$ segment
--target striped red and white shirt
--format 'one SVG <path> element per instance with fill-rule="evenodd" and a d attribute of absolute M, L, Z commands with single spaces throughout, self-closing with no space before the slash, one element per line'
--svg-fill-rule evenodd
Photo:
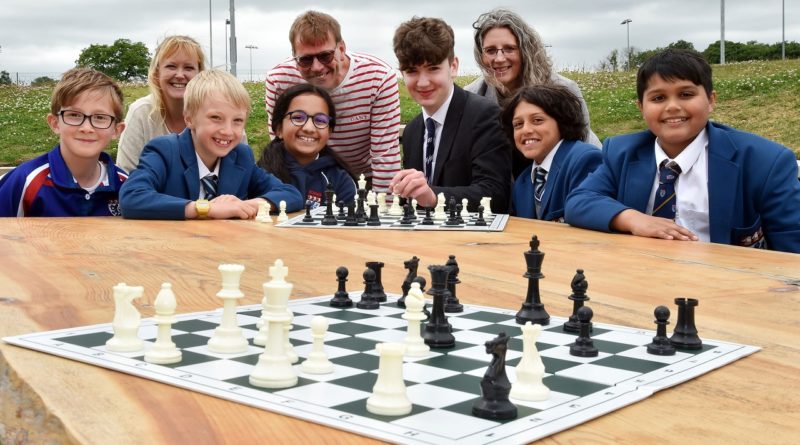
<path fill-rule="evenodd" d="M 388 186 L 392 178 L 402 168 L 399 146 L 400 114 L 400 101 L 396 74 L 389 65 L 377 58 L 366 54 L 348 52 L 350 67 L 341 84 L 330 92 L 336 108 L 336 125 L 327 145 L 337 153 L 352 173 L 372 176 L 372 187 L 375 192 L 388 192 Z M 269 71 L 266 78 L 266 108 L 269 118 L 270 137 L 275 137 L 271 130 L 272 113 L 276 100 L 284 90 L 296 84 L 305 82 L 293 59 L 289 58 Z"/>

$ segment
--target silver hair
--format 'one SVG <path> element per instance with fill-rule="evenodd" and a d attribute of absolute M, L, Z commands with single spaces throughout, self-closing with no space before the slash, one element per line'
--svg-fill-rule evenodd
<path fill-rule="evenodd" d="M 479 16 L 473 24 L 475 30 L 474 39 L 474 56 L 477 63 L 481 68 L 485 79 L 493 85 L 504 95 L 512 93 L 497 81 L 491 69 L 483 64 L 482 52 L 484 35 L 491 29 L 505 27 L 516 37 L 520 51 L 521 69 L 521 87 L 551 82 L 552 70 L 552 63 L 547 54 L 543 41 L 537 32 L 527 24 L 521 16 L 514 12 L 504 8 L 497 8 Z"/>

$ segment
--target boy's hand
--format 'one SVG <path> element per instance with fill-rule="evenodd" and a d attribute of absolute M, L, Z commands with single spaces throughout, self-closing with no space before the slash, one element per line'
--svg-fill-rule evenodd
<path fill-rule="evenodd" d="M 268 202 L 266 199 L 262 198 L 255 198 L 243 201 L 247 205 L 252 207 L 256 213 L 257 214 L 260 202 Z M 271 208 L 275 208 L 271 205 L 270 203 Z"/>
<path fill-rule="evenodd" d="M 642 213 L 632 209 L 626 209 L 611 220 L 611 228 L 620 232 L 628 232 L 634 235 L 639 236 L 665 239 L 670 240 L 695 241 L 699 239 L 694 233 L 687 229 L 666 218 L 656 217 Z"/>
<path fill-rule="evenodd" d="M 394 195 L 411 199 L 416 199 L 419 205 L 425 207 L 432 207 L 436 205 L 437 201 L 436 195 L 428 184 L 424 173 L 415 169 L 404 169 L 397 173 L 392 180 L 389 187 Z"/>
<path fill-rule="evenodd" d="M 232 218 L 247 219 L 253 219 L 257 213 L 258 207 L 255 203 L 255 207 L 246 201 L 244 201 L 233 195 L 220 195 L 210 201 L 211 207 L 208 216 L 213 219 L 228 219 Z"/>

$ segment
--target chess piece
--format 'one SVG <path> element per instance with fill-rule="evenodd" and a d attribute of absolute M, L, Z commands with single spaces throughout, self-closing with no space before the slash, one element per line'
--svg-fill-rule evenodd
<path fill-rule="evenodd" d="M 379 214 L 384 214 L 387 212 L 386 197 L 386 193 L 384 192 L 381 192 L 377 193 L 377 198 L 378 210 Z"/>
<path fill-rule="evenodd" d="M 478 215 L 476 220 L 474 224 L 476 226 L 485 226 L 487 225 L 486 221 L 484 217 L 484 212 L 485 208 L 483 205 L 479 205 L 478 208 Z"/>
<path fill-rule="evenodd" d="M 491 210 L 491 202 L 492 198 L 490 197 L 482 197 L 480 201 L 480 205 L 484 206 L 485 212 L 485 217 L 488 218 L 492 216 L 493 216 L 493 214 Z"/>
<path fill-rule="evenodd" d="M 434 225 L 434 221 L 431 214 L 432 209 L 429 207 L 425 207 L 424 210 L 424 217 L 420 224 L 423 225 Z"/>
<path fill-rule="evenodd" d="M 411 412 L 412 405 L 406 394 L 406 389 L 402 374 L 403 356 L 405 345 L 397 343 L 380 343 L 375 346 L 380 356 L 379 363 L 378 376 L 371 395 L 367 400 L 366 405 L 367 411 L 374 414 L 388 416 L 396 416 L 405 415 Z"/>
<path fill-rule="evenodd" d="M 509 337 L 502 331 L 497 337 L 485 343 L 487 353 L 492 354 L 492 359 L 480 383 L 482 396 L 474 402 L 472 409 L 472 414 L 478 417 L 495 420 L 513 419 L 517 417 L 517 407 L 509 401 L 509 394 L 511 390 L 511 385 L 505 370 L 505 359 Z"/>
<path fill-rule="evenodd" d="M 428 268 L 431 275 L 432 285 L 427 293 L 433 297 L 433 311 L 422 335 L 426 344 L 433 348 L 451 348 L 455 346 L 455 339 L 452 333 L 452 327 L 448 321 L 444 310 L 446 293 L 447 277 L 451 270 L 449 266 L 439 265 L 430 265 Z"/>
<path fill-rule="evenodd" d="M 447 283 L 447 288 L 448 292 L 446 296 L 445 306 L 444 311 L 450 313 L 458 313 L 464 310 L 463 306 L 459 301 L 456 295 L 456 286 L 462 282 L 458 279 L 459 267 L 455 255 L 450 255 L 445 265 L 450 267 L 452 271 L 448 274 Z"/>
<path fill-rule="evenodd" d="M 425 344 L 420 332 L 420 321 L 427 319 L 422 310 L 425 304 L 423 293 L 420 289 L 419 283 L 415 282 L 411 285 L 406 301 L 406 311 L 401 317 L 408 321 L 407 332 L 404 342 L 406 349 L 405 355 L 415 357 L 425 356 L 429 354 L 430 348 Z"/>
<path fill-rule="evenodd" d="M 657 326 L 656 334 L 651 343 L 647 345 L 647 352 L 654 355 L 665 356 L 674 355 L 676 352 L 676 348 L 672 344 L 666 334 L 668 321 L 670 314 L 669 309 L 665 306 L 659 306 L 654 309 L 655 322 Z"/>
<path fill-rule="evenodd" d="M 382 269 L 384 266 L 384 262 L 378 262 L 373 261 L 369 262 L 366 262 L 365 266 L 371 269 L 375 272 L 375 281 L 373 285 L 372 291 L 373 297 L 377 299 L 378 302 L 386 302 L 387 298 L 382 281 Z"/>
<path fill-rule="evenodd" d="M 380 306 L 379 302 L 373 294 L 373 289 L 376 278 L 374 270 L 368 268 L 363 272 L 363 276 L 365 288 L 361 296 L 360 301 L 356 303 L 356 307 L 360 309 L 378 309 Z"/>
<path fill-rule="evenodd" d="M 338 212 L 336 216 L 337 221 L 344 221 L 346 220 L 346 216 L 345 211 L 346 211 L 346 207 L 343 201 L 339 201 L 337 202 Z"/>
<path fill-rule="evenodd" d="M 418 268 L 419 262 L 419 258 L 414 255 L 411 259 L 404 262 L 404 268 L 408 270 L 408 272 L 401 286 L 402 296 L 398 299 L 397 303 L 398 307 L 404 308 L 405 306 L 404 302 L 407 295 L 411 287 L 412 282 L 417 275 Z"/>
<path fill-rule="evenodd" d="M 436 220 L 444 220 L 447 216 L 445 209 L 445 195 L 440 192 L 437 196 L 437 201 L 435 207 L 433 218 Z"/>
<path fill-rule="evenodd" d="M 400 200 L 398 196 L 394 196 L 391 205 L 389 209 L 388 214 L 392 216 L 402 216 L 403 214 L 403 210 L 401 206 L 400 205 Z"/>
<path fill-rule="evenodd" d="M 247 351 L 248 343 L 236 321 L 236 301 L 244 297 L 239 288 L 240 280 L 245 267 L 237 264 L 221 264 L 218 268 L 222 276 L 222 289 L 215 295 L 223 300 L 223 310 L 221 322 L 207 343 L 209 351 L 217 353 L 238 353 Z"/>
<path fill-rule="evenodd" d="M 420 287 L 421 292 L 426 293 L 425 288 L 427 283 L 425 277 L 419 275 L 412 279 L 412 283 L 418 283 Z M 423 306 L 423 314 L 426 316 L 425 321 L 429 320 L 431 314 L 428 308 L 427 303 L 423 300 L 424 305 Z"/>
<path fill-rule="evenodd" d="M 263 284 L 264 293 L 266 301 L 265 309 L 262 316 L 266 321 L 268 328 L 268 341 L 264 351 L 259 357 L 258 361 L 249 378 L 249 382 L 254 386 L 268 388 L 287 388 L 297 384 L 297 378 L 290 359 L 285 350 L 285 335 L 284 325 L 291 320 L 291 316 L 287 309 L 288 301 L 293 285 L 285 281 L 288 269 L 279 258 L 269 270 L 272 280 Z"/>
<path fill-rule="evenodd" d="M 468 199 L 466 198 L 462 198 L 461 203 L 460 217 L 465 221 L 469 219 L 470 215 L 468 209 Z"/>
<path fill-rule="evenodd" d="M 569 353 L 574 356 L 581 357 L 596 357 L 599 353 L 598 349 L 594 346 L 593 341 L 590 336 L 590 329 L 593 312 L 589 306 L 583 306 L 577 310 L 577 315 L 580 325 L 580 332 L 574 343 L 570 347 Z"/>
<path fill-rule="evenodd" d="M 543 401 L 548 399 L 550 391 L 542 382 L 545 372 L 545 368 L 536 346 L 536 341 L 540 334 L 542 329 L 541 325 L 534 325 L 529 321 L 522 326 L 523 338 L 523 354 L 521 359 L 515 370 L 516 372 L 516 381 L 511 387 L 510 397 L 521 400 L 530 401 Z"/>
<path fill-rule="evenodd" d="M 403 213 L 402 217 L 399 222 L 400 224 L 405 225 L 411 225 L 414 221 L 415 218 L 412 218 L 411 209 L 411 204 L 407 203 L 403 205 Z"/>
<path fill-rule="evenodd" d="M 698 332 L 695 325 L 694 309 L 699 303 L 697 299 L 685 298 L 675 298 L 675 303 L 678 307 L 678 318 L 674 328 L 672 337 L 670 339 L 671 344 L 677 348 L 682 349 L 694 350 L 702 348 L 702 342 L 698 335 Z"/>
<path fill-rule="evenodd" d="M 288 221 L 288 216 L 286 212 L 286 202 L 282 199 L 279 203 L 279 214 L 277 218 L 277 222 L 279 223 L 283 222 Z"/>
<path fill-rule="evenodd" d="M 585 278 L 584 271 L 578 268 L 573 278 L 571 284 L 572 293 L 568 298 L 573 301 L 573 310 L 567 321 L 563 324 L 563 330 L 567 332 L 578 333 L 580 330 L 580 324 L 577 317 L 577 312 L 579 308 L 583 306 L 585 302 L 591 300 L 586 294 L 588 287 L 588 283 Z"/>
<path fill-rule="evenodd" d="M 359 179 L 357 181 L 359 191 L 360 190 L 366 190 L 367 184 L 367 182 L 365 178 L 365 176 L 363 173 L 359 175 Z"/>
<path fill-rule="evenodd" d="M 314 221 L 313 216 L 312 218 L 311 212 L 312 204 L 306 204 L 305 209 L 306 211 L 302 221 L 303 222 L 309 223 Z"/>
<path fill-rule="evenodd" d="M 457 225 L 461 225 L 465 223 L 465 220 L 462 214 L 463 207 L 461 203 L 457 203 L 459 204 L 456 204 L 456 210 L 455 214 Z"/>
<path fill-rule="evenodd" d="M 329 183 L 326 188 L 325 194 L 326 206 L 325 214 L 321 222 L 321 225 L 336 225 L 338 224 L 336 216 L 334 214 L 333 204 L 335 197 L 332 184 Z"/>
<path fill-rule="evenodd" d="M 367 221 L 367 226 L 381 226 L 381 221 L 379 217 L 379 212 L 377 204 L 370 204 L 370 215 Z"/>
<path fill-rule="evenodd" d="M 144 289 L 140 286 L 136 287 L 128 286 L 124 283 L 119 283 L 113 287 L 113 296 L 115 304 L 115 314 L 112 323 L 112 327 L 114 332 L 114 336 L 106 342 L 106 350 L 114 352 L 133 352 L 141 350 L 144 346 L 142 341 L 138 336 L 138 332 L 141 320 L 141 315 L 132 303 L 133 300 L 142 296 Z"/>
<path fill-rule="evenodd" d="M 348 268 L 342 266 L 336 269 L 336 273 L 338 285 L 338 289 L 330 302 L 330 306 L 335 307 L 352 307 L 354 302 L 350 299 L 349 294 L 346 290 L 347 277 L 349 274 Z"/>
<path fill-rule="evenodd" d="M 456 206 L 455 199 L 452 195 L 448 202 L 447 211 L 448 216 L 444 223 L 444 225 L 448 226 L 452 226 L 459 225 Z"/>
<path fill-rule="evenodd" d="M 265 200 L 261 200 L 263 201 L 259 201 L 258 210 L 256 217 L 256 221 L 266 223 L 272 223 L 272 220 L 270 216 L 270 204 Z"/>
<path fill-rule="evenodd" d="M 366 202 L 367 206 L 376 205 L 377 205 L 377 201 L 376 194 L 373 190 L 369 190 L 367 193 L 366 198 Z"/>
<path fill-rule="evenodd" d="M 329 360 L 324 350 L 324 346 L 323 341 L 329 325 L 327 319 L 323 316 L 316 315 L 312 318 L 310 327 L 312 332 L 312 349 L 307 358 L 301 365 L 301 370 L 306 373 L 313 374 L 323 374 L 332 373 L 334 369 L 334 365 Z"/>
<path fill-rule="evenodd" d="M 351 202 L 347 207 L 347 215 L 345 221 L 343 225 L 349 227 L 358 226 L 358 224 L 355 209 L 355 203 Z"/>
<path fill-rule="evenodd" d="M 541 301 L 539 286 L 539 282 L 544 276 L 541 272 L 541 267 L 545 254 L 538 249 L 539 243 L 537 236 L 533 235 L 529 244 L 531 250 L 524 252 L 527 268 L 527 272 L 522 276 L 528 279 L 528 287 L 525 301 L 516 315 L 516 322 L 523 325 L 526 321 L 530 321 L 534 324 L 549 325 L 550 317 Z"/>
<path fill-rule="evenodd" d="M 356 208 L 356 221 L 360 224 L 366 223 L 366 212 L 364 207 L 366 198 L 366 189 L 360 189 L 357 191 Z"/>
<path fill-rule="evenodd" d="M 145 353 L 144 358 L 145 362 L 160 364 L 169 364 L 181 362 L 182 354 L 171 339 L 171 326 L 176 322 L 175 311 L 177 305 L 175 296 L 170 283 L 163 283 L 154 303 L 156 313 L 153 318 L 158 327 L 157 337 L 156 341 L 149 350 Z"/>

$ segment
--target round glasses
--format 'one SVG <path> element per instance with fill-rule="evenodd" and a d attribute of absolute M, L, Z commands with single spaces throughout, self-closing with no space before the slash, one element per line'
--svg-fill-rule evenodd
<path fill-rule="evenodd" d="M 487 47 L 482 49 L 484 54 L 490 57 L 496 57 L 500 53 L 507 57 L 513 55 L 518 51 L 518 47 L 514 46 L 505 46 L 501 48 L 493 47 Z"/>
<path fill-rule="evenodd" d="M 96 129 L 109 129 L 117 119 L 113 116 L 104 114 L 95 114 L 89 115 L 73 110 L 61 110 L 58 114 L 64 123 L 71 126 L 81 126 L 88 118 L 92 127 Z"/>
<path fill-rule="evenodd" d="M 303 68 L 308 68 L 312 66 L 315 58 L 322 64 L 325 65 L 330 64 L 333 60 L 336 49 L 335 47 L 334 49 L 326 51 L 321 52 L 316 54 L 306 55 L 294 57 L 294 59 L 298 65 Z"/>
<path fill-rule="evenodd" d="M 318 129 L 326 129 L 335 119 L 327 114 L 321 113 L 310 115 L 305 112 L 300 110 L 287 112 L 286 117 L 288 117 L 292 124 L 299 127 L 303 127 L 310 118 L 313 125 Z"/>

